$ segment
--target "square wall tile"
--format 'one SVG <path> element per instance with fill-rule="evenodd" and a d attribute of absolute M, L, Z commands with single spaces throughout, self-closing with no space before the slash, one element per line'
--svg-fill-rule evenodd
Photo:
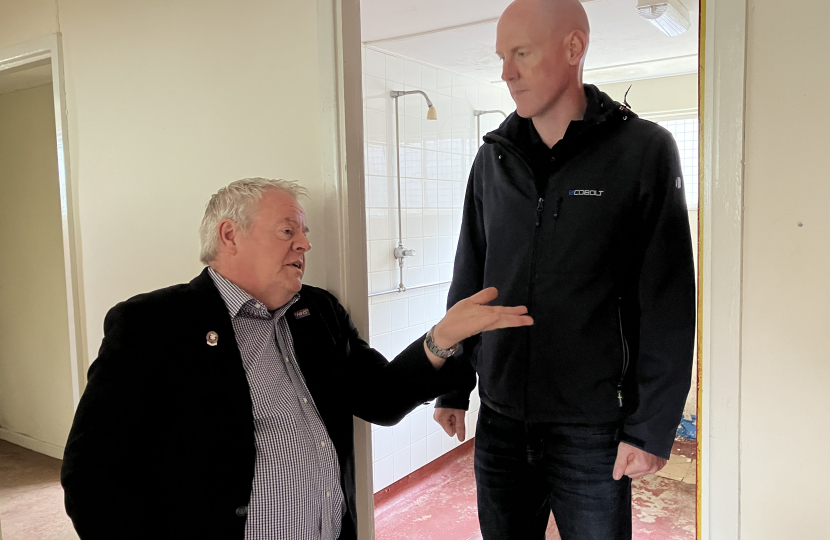
<path fill-rule="evenodd" d="M 384 55 L 385 57 L 386 70 L 385 77 L 388 81 L 393 81 L 402 85 L 405 81 L 405 71 L 404 60 L 390 55 Z M 403 90 L 402 86 L 400 89 Z"/>
<path fill-rule="evenodd" d="M 373 109 L 366 109 L 366 113 L 364 130 L 368 141 L 383 144 L 388 142 L 392 142 L 388 136 L 389 130 L 386 113 L 382 111 Z"/>
<path fill-rule="evenodd" d="M 438 265 L 429 265 L 423 267 L 423 283 L 435 283 L 440 281 L 439 273 L 439 269 Z"/>
<path fill-rule="evenodd" d="M 438 210 L 438 231 L 440 236 L 451 236 L 453 232 L 452 220 L 453 212 L 452 208 L 443 208 Z M 446 182 L 447 189 L 451 191 L 452 187 L 450 182 Z"/>
<path fill-rule="evenodd" d="M 409 324 L 408 317 L 409 310 L 408 309 L 408 299 L 397 299 L 390 302 L 391 308 L 390 314 L 391 316 L 391 322 L 390 322 L 392 330 L 398 330 L 406 328 Z"/>
<path fill-rule="evenodd" d="M 393 481 L 397 481 L 412 473 L 410 455 L 410 448 L 407 446 L 406 448 L 398 452 L 393 455 Z"/>
<path fill-rule="evenodd" d="M 368 175 L 383 176 L 387 176 L 390 174 L 389 165 L 387 158 L 387 146 L 384 144 L 368 142 L 366 150 L 366 172 Z"/>
<path fill-rule="evenodd" d="M 367 193 L 367 201 L 370 207 L 390 208 L 390 192 L 389 187 L 390 179 L 385 176 L 369 176 L 366 181 Z"/>
<path fill-rule="evenodd" d="M 404 62 L 405 66 L 405 83 L 408 87 L 420 89 L 422 88 L 422 67 L 419 63 L 408 60 Z"/>
<path fill-rule="evenodd" d="M 430 265 L 434 265 L 439 263 L 439 237 L 425 237 L 423 240 L 423 262 L 425 266 Z"/>
<path fill-rule="evenodd" d="M 370 305 L 370 335 L 376 335 L 391 332 L 391 305 L 388 301 L 387 303 L 376 304 Z"/>
<path fill-rule="evenodd" d="M 376 493 L 387 487 L 394 482 L 393 455 L 386 458 L 373 464 L 373 491 Z"/>
<path fill-rule="evenodd" d="M 370 272 L 390 271 L 394 269 L 395 260 L 393 252 L 394 248 L 394 240 L 375 240 L 369 242 L 369 268 Z"/>
<path fill-rule="evenodd" d="M 365 62 L 363 68 L 363 73 L 384 79 L 386 78 L 386 55 L 377 51 L 367 48 L 365 51 Z"/>
<path fill-rule="evenodd" d="M 382 272 L 369 273 L 369 287 L 371 293 L 378 293 L 390 290 L 393 288 L 393 272 L 389 271 Z"/>
<path fill-rule="evenodd" d="M 407 416 L 396 425 L 391 428 L 393 431 L 393 451 L 397 452 L 409 446 L 411 442 L 411 427 L 410 425 L 411 419 Z"/>
<path fill-rule="evenodd" d="M 391 350 L 391 333 L 386 333 L 370 337 L 371 346 L 380 353 L 386 358 L 389 359 Z"/>
<path fill-rule="evenodd" d="M 427 464 L 427 438 L 422 438 L 413 442 L 410 448 L 411 470 L 414 472 Z"/>
<path fill-rule="evenodd" d="M 427 321 L 441 319 L 445 313 L 445 305 L 447 304 L 441 302 L 441 293 L 432 293 L 424 295 L 425 309 L 425 316 Z"/>
<path fill-rule="evenodd" d="M 450 437 L 442 431 L 441 433 L 442 437 L 441 441 L 442 445 L 442 454 L 450 451 L 455 448 L 460 444 L 456 436 Z"/>
<path fill-rule="evenodd" d="M 439 229 L 438 210 L 433 208 L 428 207 L 424 210 L 423 217 L 423 235 L 426 237 L 435 236 L 439 236 Z M 424 182 L 425 198 L 429 199 L 433 192 L 437 203 L 437 182 L 426 180 Z"/>
<path fill-rule="evenodd" d="M 382 427 L 372 433 L 373 453 L 373 461 L 376 462 L 380 461 L 392 455 L 394 451 L 394 441 L 392 428 L 388 427 Z"/>
<path fill-rule="evenodd" d="M 419 266 L 417 267 L 409 267 L 405 268 L 404 272 L 405 280 L 405 286 L 410 287 L 423 284 L 425 281 L 423 277 L 423 267 Z"/>
<path fill-rule="evenodd" d="M 390 212 L 387 208 L 370 208 L 367 217 L 367 230 L 368 240 L 389 240 L 394 238 L 391 229 Z"/>
<path fill-rule="evenodd" d="M 390 360 L 395 357 L 412 343 L 409 338 L 409 333 L 407 328 L 403 328 L 392 332 L 392 354 Z"/>
<path fill-rule="evenodd" d="M 386 82 L 383 78 L 367 74 L 364 77 L 364 86 L 363 91 L 365 108 L 373 109 L 383 111 L 387 110 L 387 105 L 391 98 L 386 90 Z"/>
<path fill-rule="evenodd" d="M 410 325 L 421 324 L 425 322 L 425 304 L 423 295 L 418 297 L 413 297 L 409 299 L 409 319 Z"/>
<path fill-rule="evenodd" d="M 427 437 L 426 442 L 427 462 L 433 461 L 442 455 L 443 455 L 442 438 L 446 437 L 443 431 L 435 431 Z"/>
<path fill-rule="evenodd" d="M 411 432 L 410 437 L 411 441 L 417 441 L 426 438 L 427 434 L 427 409 L 423 409 L 410 415 L 410 430 Z"/>

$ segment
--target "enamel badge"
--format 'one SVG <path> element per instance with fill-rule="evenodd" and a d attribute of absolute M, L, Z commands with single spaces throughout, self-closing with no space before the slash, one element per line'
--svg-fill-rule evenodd
<path fill-rule="evenodd" d="M 309 309 L 305 308 L 306 309 L 302 309 L 295 312 L 294 315 L 296 319 L 300 319 L 306 317 L 310 315 L 310 313 Z"/>
<path fill-rule="evenodd" d="M 216 346 L 218 343 L 218 334 L 213 331 L 209 331 L 206 337 L 206 341 L 207 345 L 212 346 Z"/>

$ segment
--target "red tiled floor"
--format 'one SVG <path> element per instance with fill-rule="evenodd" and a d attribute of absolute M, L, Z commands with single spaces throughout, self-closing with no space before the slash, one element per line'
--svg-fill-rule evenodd
<path fill-rule="evenodd" d="M 375 528 L 377 540 L 481 540 L 478 524 L 473 463 L 473 441 L 468 441 L 429 466 L 427 470 L 418 471 L 375 495 Z M 633 540 L 693 540 L 695 536 L 695 485 L 653 476 L 649 476 L 635 481 L 633 487 Z M 692 459 L 696 458 L 694 441 L 677 440 L 672 453 Z M 547 540 L 558 540 L 559 536 L 551 516 Z"/>

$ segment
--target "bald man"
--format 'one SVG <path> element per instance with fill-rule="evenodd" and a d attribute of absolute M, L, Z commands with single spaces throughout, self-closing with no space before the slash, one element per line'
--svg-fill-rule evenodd
<path fill-rule="evenodd" d="M 677 146 L 668 131 L 638 116 L 581 79 L 590 34 L 587 16 L 578 0 L 516 0 L 506 10 L 498 23 L 496 52 L 503 61 L 503 75 L 518 109 L 496 130 L 486 135 L 471 171 L 448 306 L 486 287 L 497 287 L 504 305 L 527 305 L 536 322 L 533 327 L 501 330 L 466 340 L 462 351 L 478 374 L 481 406 L 476 435 L 475 463 L 481 531 L 485 539 L 543 539 L 551 509 L 563 540 L 631 539 L 631 479 L 653 473 L 665 466 L 690 385 L 695 324 L 695 288 L 691 238 Z M 472 387 L 439 398 L 434 416 L 450 436 L 465 437 L 464 414 Z"/>

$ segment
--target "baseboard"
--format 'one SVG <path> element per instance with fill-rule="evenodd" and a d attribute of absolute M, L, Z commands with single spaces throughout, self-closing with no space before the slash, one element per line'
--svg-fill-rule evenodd
<path fill-rule="evenodd" d="M 0 439 L 33 451 L 58 459 L 63 459 L 64 451 L 64 446 L 60 446 L 50 443 L 38 440 L 28 436 L 8 430 L 4 428 L 0 428 Z"/>

